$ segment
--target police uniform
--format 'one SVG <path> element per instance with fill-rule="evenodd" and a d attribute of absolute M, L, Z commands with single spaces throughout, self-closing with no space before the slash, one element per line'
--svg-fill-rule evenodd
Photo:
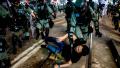
<path fill-rule="evenodd" d="M 23 5 L 22 5 L 18 3 L 18 4 L 14 6 L 16 13 L 14 21 L 12 25 L 13 25 L 11 29 L 12 35 L 12 53 L 15 54 L 17 53 L 17 46 L 16 48 L 17 44 L 18 44 L 18 45 L 21 49 L 22 45 L 22 42 L 20 38 L 20 37 L 23 32 L 22 32 L 24 20 L 23 17 L 24 17 L 23 14 Z"/>
<path fill-rule="evenodd" d="M 39 3 L 38 3 L 36 11 L 38 18 L 36 25 L 37 29 L 41 30 L 42 36 L 43 37 L 48 36 L 49 32 L 49 20 L 51 16 L 51 15 L 53 12 L 51 8 L 49 7 L 48 3 L 41 3 L 43 4 Z M 45 36 L 44 34 L 45 31 Z M 46 30 L 47 30 L 47 31 L 46 32 Z M 38 30 L 38 32 L 39 32 L 39 31 Z"/>
<path fill-rule="evenodd" d="M 96 35 L 100 36 L 101 35 L 102 35 L 99 30 L 99 11 L 98 4 L 92 1 L 93 2 L 89 2 L 90 4 L 90 9 L 92 17 L 92 21 L 93 21 L 96 33 Z"/>
<path fill-rule="evenodd" d="M 97 11 L 94 11 L 92 7 L 91 6 L 87 4 L 87 5 L 84 4 L 83 6 L 79 7 L 77 7 L 76 11 L 78 12 L 75 13 L 76 17 L 76 21 L 77 21 L 76 25 L 78 25 L 80 29 L 80 37 L 83 37 L 84 41 L 87 41 L 89 35 L 89 31 L 91 31 L 89 27 L 90 27 L 91 19 L 93 22 L 95 27 L 96 33 L 97 36 L 98 32 L 100 36 L 101 34 L 99 31 L 99 25 L 98 18 L 99 20 L 98 16 L 99 17 L 97 13 L 96 15 Z"/>
<path fill-rule="evenodd" d="M 114 5 L 113 14 L 112 12 L 113 16 L 112 19 L 114 26 L 115 30 L 118 30 L 119 28 L 119 10 L 117 4 L 115 7 Z"/>
<path fill-rule="evenodd" d="M 76 9 L 75 4 L 71 3 L 73 2 L 68 2 L 65 9 L 66 16 L 67 24 L 68 35 L 69 35 L 70 44 L 72 44 L 71 36 L 72 38 L 71 34 L 74 33 L 75 34 L 77 38 L 80 38 L 83 42 L 84 40 L 83 34 L 78 24 L 76 23 L 78 23 L 77 18 L 78 16 L 79 18 L 79 13 L 76 13 Z M 71 47 L 72 47 L 72 46 L 71 45 Z"/>
<path fill-rule="evenodd" d="M 6 51 L 6 41 L 4 35 L 5 37 L 5 29 L 7 26 L 5 25 L 7 25 L 9 21 L 8 18 L 11 18 L 9 17 L 10 13 L 2 6 L 4 5 L 0 5 L 0 22 L 1 20 L 0 27 L 0 68 L 9 68 L 10 64 L 10 60 L 8 55 Z M 7 20 L 7 21 L 6 22 L 6 20 Z"/>
<path fill-rule="evenodd" d="M 77 11 L 75 15 L 76 15 L 76 19 L 77 23 L 76 24 L 79 28 L 81 31 L 80 36 L 83 36 L 84 41 L 88 41 L 87 40 L 89 34 L 88 29 L 90 21 L 90 17 L 91 18 L 89 13 L 91 12 L 87 9 L 87 12 L 83 11 L 80 10 L 81 11 Z M 79 10 L 80 8 L 76 9 Z M 83 9 L 83 8 L 82 7 L 82 9 Z"/>
<path fill-rule="evenodd" d="M 73 3 L 68 1 L 65 7 L 65 11 L 66 15 L 65 17 L 67 22 L 67 31 L 69 31 L 70 27 L 70 25 L 73 23 L 69 23 L 74 19 L 71 20 L 71 19 L 74 9 L 75 8 Z"/>
<path fill-rule="evenodd" d="M 26 36 L 29 37 L 29 32 L 28 31 L 24 32 L 24 35 L 23 32 L 23 30 L 28 29 L 29 29 L 29 24 L 27 16 L 29 16 L 29 14 L 33 11 L 28 7 L 29 8 L 25 8 L 25 4 L 21 3 L 20 3 L 16 6 L 15 6 L 17 13 L 15 20 L 15 21 L 14 25 L 15 23 L 14 28 L 12 31 L 13 35 L 12 34 L 12 39 L 13 51 L 12 51 L 15 55 L 17 52 L 16 44 L 17 46 L 17 43 L 20 48 L 22 47 L 22 38 L 23 40 Z M 23 35 L 22 37 L 22 33 Z"/>

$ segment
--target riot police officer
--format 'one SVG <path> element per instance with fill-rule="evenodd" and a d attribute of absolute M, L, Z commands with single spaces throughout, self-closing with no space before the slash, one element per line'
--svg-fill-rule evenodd
<path fill-rule="evenodd" d="M 8 10 L 7 9 L 7 5 L 5 9 L 5 5 L 3 5 L 3 2 L 5 1 L 1 0 L 0 3 L 0 10 L 1 8 L 0 15 L 0 22 L 1 20 L 0 27 L 0 68 L 9 68 L 10 66 L 10 59 L 6 51 L 7 50 L 5 37 L 6 31 L 5 31 L 8 26 L 8 25 L 10 22 L 10 14 Z"/>
<path fill-rule="evenodd" d="M 77 21 L 76 25 L 78 25 L 81 31 L 81 36 L 83 36 L 83 38 L 86 42 L 89 35 L 89 33 L 93 31 L 93 30 L 90 25 L 91 21 L 93 21 L 95 28 L 96 32 L 96 36 L 101 37 L 102 34 L 99 32 L 99 24 L 98 19 L 99 19 L 97 15 L 96 16 L 97 11 L 93 10 L 94 9 L 90 6 L 89 2 L 85 1 L 82 2 L 85 3 L 80 6 L 77 6 L 76 9 L 76 14 L 75 12 L 76 17 L 76 21 Z"/>
<path fill-rule="evenodd" d="M 74 5 L 71 0 L 68 0 L 68 1 L 65 7 L 65 14 L 66 14 L 65 18 L 67 22 L 67 31 L 69 31 L 70 27 L 70 25 L 71 17 L 75 7 L 74 6 Z"/>
<path fill-rule="evenodd" d="M 112 19 L 115 31 L 116 30 L 120 29 L 119 28 L 119 10 L 117 5 L 115 5 L 113 10 L 112 13 L 113 16 Z"/>
<path fill-rule="evenodd" d="M 49 21 L 51 16 L 53 12 L 51 8 L 49 7 L 48 3 L 43 0 L 38 0 L 37 9 L 36 8 L 37 19 L 36 28 L 37 26 L 36 30 L 37 34 L 36 39 L 40 38 L 39 37 L 39 33 L 40 35 L 39 31 L 40 29 L 42 38 L 43 39 L 49 35 Z"/>
<path fill-rule="evenodd" d="M 96 36 L 101 37 L 102 35 L 102 34 L 99 30 L 99 15 L 100 17 L 99 12 L 100 12 L 99 9 L 99 5 L 91 0 L 89 0 L 89 4 L 90 8 L 89 6 L 91 13 L 92 17 L 92 21 L 93 21 L 96 33 L 95 34 Z"/>
<path fill-rule="evenodd" d="M 22 4 L 21 6 L 19 1 L 17 1 L 13 3 L 13 5 L 12 9 L 13 7 L 16 14 L 13 14 L 13 19 L 10 29 L 12 33 L 12 38 L 11 36 L 12 40 L 12 53 L 15 54 L 17 53 L 17 45 L 18 45 L 20 49 L 22 46 L 22 41 L 21 36 L 23 27 L 23 23 L 26 23 L 24 22 L 26 18 L 25 17 L 24 13 L 23 12 L 23 7 L 22 9 L 23 5 Z"/>

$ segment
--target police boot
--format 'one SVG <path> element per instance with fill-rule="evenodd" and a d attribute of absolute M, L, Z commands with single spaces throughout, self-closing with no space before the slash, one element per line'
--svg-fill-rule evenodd
<path fill-rule="evenodd" d="M 43 40 L 45 37 L 44 32 L 41 32 L 41 36 Z"/>
<path fill-rule="evenodd" d="M 17 49 L 15 48 L 13 48 L 12 52 L 13 54 L 17 54 Z"/>
<path fill-rule="evenodd" d="M 17 48 L 16 47 L 17 43 L 16 39 L 17 40 L 15 35 L 13 33 L 12 40 L 12 53 L 15 54 L 17 53 Z"/>
<path fill-rule="evenodd" d="M 102 33 L 98 31 L 98 32 L 95 33 L 95 36 L 100 37 L 102 37 Z"/>
<path fill-rule="evenodd" d="M 19 38 L 18 43 L 19 48 L 22 48 L 22 42 Z"/>
<path fill-rule="evenodd" d="M 45 37 L 48 37 L 49 33 L 49 28 L 46 28 L 45 31 Z"/>
<path fill-rule="evenodd" d="M 39 34 L 39 30 L 40 29 L 36 28 L 36 40 L 40 39 L 39 38 L 40 32 Z"/>
<path fill-rule="evenodd" d="M 88 32 L 91 33 L 93 32 L 93 29 L 90 25 L 88 28 Z"/>

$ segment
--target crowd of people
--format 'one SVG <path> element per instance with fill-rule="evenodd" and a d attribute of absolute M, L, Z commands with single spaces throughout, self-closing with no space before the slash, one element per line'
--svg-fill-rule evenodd
<path fill-rule="evenodd" d="M 12 53 L 15 54 L 17 53 L 17 46 L 21 48 L 23 47 L 22 43 L 27 40 L 34 39 L 38 40 L 41 38 L 38 36 L 41 36 L 44 41 L 45 41 L 46 45 L 41 45 L 41 47 L 49 49 L 51 53 L 58 54 L 61 52 L 62 52 L 61 56 L 63 57 L 65 61 L 63 63 L 65 64 L 57 64 L 53 66 L 56 68 L 63 67 L 67 67 L 71 65 L 72 63 L 76 63 L 80 58 L 81 56 L 85 56 L 89 54 L 89 49 L 87 45 L 86 44 L 88 38 L 91 32 L 92 33 L 94 29 L 95 31 L 95 35 L 98 37 L 100 37 L 103 35 L 102 34 L 99 30 L 99 17 L 102 16 L 101 11 L 103 10 L 104 4 L 98 4 L 94 2 L 91 0 L 81 0 L 82 4 L 78 5 L 72 2 L 72 0 L 67 0 L 67 3 L 65 4 L 63 9 L 62 9 L 65 14 L 65 18 L 67 22 L 66 34 L 63 36 L 55 38 L 56 37 L 49 37 L 49 30 L 54 26 L 54 22 L 51 20 L 56 18 L 57 11 L 59 8 L 55 5 L 48 2 L 46 1 L 48 0 L 0 0 L 0 67 L 5 68 L 9 68 L 10 64 L 10 58 L 7 53 L 7 50 L 10 48 L 5 46 L 8 45 L 6 41 L 6 37 L 8 30 L 11 34 L 11 41 Z M 111 6 L 110 4 L 109 12 L 111 12 L 113 19 L 114 24 L 115 26 L 115 30 L 119 29 L 118 30 L 120 31 L 119 21 L 120 17 L 120 10 L 119 1 L 118 4 L 112 7 L 116 7 L 114 9 L 112 8 L 111 10 Z M 55 46 L 50 45 L 49 42 L 51 42 L 55 44 Z M 93 23 L 95 29 L 91 26 L 91 23 Z M 61 13 L 61 8 L 60 11 Z M 67 39 L 67 43 L 66 41 Z"/>

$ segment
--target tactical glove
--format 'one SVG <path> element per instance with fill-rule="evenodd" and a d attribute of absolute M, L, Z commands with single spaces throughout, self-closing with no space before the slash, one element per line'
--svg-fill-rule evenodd
<path fill-rule="evenodd" d="M 102 33 L 98 31 L 95 33 L 95 36 L 100 37 L 102 37 Z"/>
<path fill-rule="evenodd" d="M 90 25 L 88 28 L 88 32 L 91 33 L 93 32 L 93 29 Z"/>

